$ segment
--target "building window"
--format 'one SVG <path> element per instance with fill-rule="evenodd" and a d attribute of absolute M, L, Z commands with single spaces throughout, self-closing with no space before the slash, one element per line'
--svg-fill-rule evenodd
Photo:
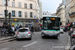
<path fill-rule="evenodd" d="M 24 6 L 24 8 L 27 8 L 27 3 L 25 3 Z"/>
<path fill-rule="evenodd" d="M 27 12 L 25 12 L 25 17 L 27 17 Z"/>
<path fill-rule="evenodd" d="M 18 12 L 20 18 L 22 16 L 21 13 L 21 11 Z"/>
<path fill-rule="evenodd" d="M 30 13 L 30 17 L 33 17 L 33 13 L 31 11 Z"/>
<path fill-rule="evenodd" d="M 15 17 L 15 11 L 12 11 L 12 16 Z"/>
<path fill-rule="evenodd" d="M 21 8 L 21 2 L 18 3 L 19 8 Z"/>
<path fill-rule="evenodd" d="M 6 0 L 1 0 L 3 1 L 3 5 L 7 4 L 6 3 Z"/>
<path fill-rule="evenodd" d="M 2 0 L 4 6 L 5 4 L 6 6 L 6 0 Z M 7 6 L 9 6 L 9 5 L 10 1 L 9 3 L 10 0 L 7 1 Z"/>
<path fill-rule="evenodd" d="M 15 7 L 15 1 L 12 1 L 12 7 Z"/>
<path fill-rule="evenodd" d="M 32 4 L 30 4 L 30 9 L 32 9 Z"/>

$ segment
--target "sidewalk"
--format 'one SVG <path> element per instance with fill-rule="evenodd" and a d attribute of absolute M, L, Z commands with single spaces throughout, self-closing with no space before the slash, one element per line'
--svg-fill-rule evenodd
<path fill-rule="evenodd" d="M 16 38 L 16 36 L 7 36 L 9 37 L 4 37 L 0 38 L 0 43 L 3 43 L 15 40 Z"/>

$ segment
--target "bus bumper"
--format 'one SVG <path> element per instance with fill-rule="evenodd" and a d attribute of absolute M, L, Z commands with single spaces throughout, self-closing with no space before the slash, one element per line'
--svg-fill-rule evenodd
<path fill-rule="evenodd" d="M 54 37 L 56 37 L 60 34 L 58 33 L 48 33 L 50 34 L 46 33 L 41 33 L 41 36 L 48 37 L 49 36 Z"/>

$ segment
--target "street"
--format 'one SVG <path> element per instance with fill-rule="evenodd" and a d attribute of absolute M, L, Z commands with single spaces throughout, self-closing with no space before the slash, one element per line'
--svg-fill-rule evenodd
<path fill-rule="evenodd" d="M 42 39 L 41 36 L 41 32 L 35 32 L 33 36 L 32 35 L 32 40 L 25 39 L 17 41 L 18 40 L 10 41 L 12 42 L 7 42 L 0 44 L 0 50 L 67 50 L 67 48 L 69 41 L 69 37 L 67 33 L 61 34 L 60 35 L 59 39 L 54 38 L 50 37 L 51 38 L 46 38 Z"/>

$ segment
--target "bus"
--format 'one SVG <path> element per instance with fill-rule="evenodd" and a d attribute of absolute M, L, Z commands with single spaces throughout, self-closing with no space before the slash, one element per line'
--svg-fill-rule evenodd
<path fill-rule="evenodd" d="M 60 34 L 60 28 L 61 22 L 60 21 L 60 17 L 56 17 L 48 16 L 49 17 L 44 17 L 41 19 L 42 25 L 42 29 L 41 34 L 42 38 L 46 37 L 47 36 L 52 36 L 58 38 L 59 38 Z"/>

